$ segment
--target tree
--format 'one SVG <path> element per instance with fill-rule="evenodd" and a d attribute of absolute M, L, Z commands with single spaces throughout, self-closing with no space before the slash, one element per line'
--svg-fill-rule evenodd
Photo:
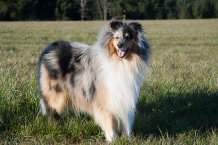
<path fill-rule="evenodd" d="M 176 3 L 177 5 L 176 0 L 165 0 L 164 6 L 167 12 L 167 18 L 169 19 L 173 19 L 178 18 L 177 6 Z"/>
<path fill-rule="evenodd" d="M 81 19 L 80 14 L 80 6 L 77 0 L 57 0 L 57 3 L 55 11 L 56 18 L 60 20 L 71 20 L 69 19 L 75 20 L 79 20 Z"/>
<path fill-rule="evenodd" d="M 97 7 L 100 15 L 100 18 L 103 20 L 107 20 L 107 14 L 108 4 L 107 0 L 96 0 Z"/>
<path fill-rule="evenodd" d="M 85 7 L 87 3 L 87 0 L 80 0 L 80 4 L 81 18 L 82 22 L 83 21 L 85 17 Z"/>
<path fill-rule="evenodd" d="M 0 4 L 0 20 L 9 20 L 10 18 L 10 4 L 4 1 L 1 1 Z"/>
<path fill-rule="evenodd" d="M 0 0 L 0 20 L 95 20 L 97 19 L 106 20 L 112 17 L 121 18 L 125 16 L 128 19 L 178 19 L 201 18 L 218 18 L 218 0 Z"/>
<path fill-rule="evenodd" d="M 218 1 L 215 1 L 215 17 L 218 18 Z"/>
<path fill-rule="evenodd" d="M 178 14 L 178 18 L 183 19 L 193 18 L 192 6 L 192 2 L 189 0 L 178 0 L 177 3 Z"/>
<path fill-rule="evenodd" d="M 18 15 L 18 19 L 25 20 L 31 20 L 36 19 L 35 5 L 34 0 L 18 0 L 16 6 L 17 4 Z"/>
<path fill-rule="evenodd" d="M 52 20 L 56 19 L 55 13 L 56 3 L 57 5 L 57 0 L 34 0 L 35 6 L 34 8 L 36 9 L 36 15 L 37 19 L 44 20 Z"/>
<path fill-rule="evenodd" d="M 193 5 L 193 11 L 195 18 L 211 18 L 215 17 L 215 1 L 211 0 L 197 0 L 199 1 L 195 1 Z"/>

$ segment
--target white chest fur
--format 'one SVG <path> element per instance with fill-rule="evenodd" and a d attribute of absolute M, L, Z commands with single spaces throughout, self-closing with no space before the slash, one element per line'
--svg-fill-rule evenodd
<path fill-rule="evenodd" d="M 135 108 L 138 98 L 140 89 L 144 81 L 145 76 L 144 71 L 144 66 L 142 65 L 146 65 L 143 62 L 135 60 L 136 61 L 121 60 L 123 61 L 114 61 L 108 60 L 106 64 L 104 64 L 104 70 L 103 72 L 105 77 L 103 79 L 108 90 L 109 96 L 109 100 L 108 100 L 111 107 L 111 111 L 112 111 L 121 118 L 126 119 L 127 119 L 128 115 L 130 112 L 135 110 Z"/>

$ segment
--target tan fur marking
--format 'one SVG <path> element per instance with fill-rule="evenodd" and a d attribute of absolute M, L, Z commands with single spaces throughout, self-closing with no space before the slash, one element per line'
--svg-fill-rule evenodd
<path fill-rule="evenodd" d="M 98 89 L 98 93 L 96 97 L 95 101 L 93 105 L 96 106 L 102 107 L 103 105 L 106 109 L 108 107 L 109 109 L 110 106 L 104 106 L 107 104 L 108 100 L 107 101 L 108 97 L 107 95 L 108 93 L 106 91 L 106 89 L 102 83 L 101 85 L 100 81 L 98 84 L 100 85 L 96 87 L 100 88 Z"/>
<path fill-rule="evenodd" d="M 99 124 L 102 129 L 104 130 L 106 138 L 107 141 L 111 141 L 113 139 L 117 136 L 115 128 L 116 128 L 118 124 L 117 121 L 116 117 L 110 112 L 106 110 L 105 109 L 104 107 L 96 106 L 94 106 L 94 117 L 95 121 Z"/>
<path fill-rule="evenodd" d="M 91 104 L 85 99 L 84 98 L 82 94 L 80 93 L 76 93 L 75 96 L 70 95 L 72 96 L 70 96 L 72 107 L 73 107 L 77 110 L 78 109 L 79 111 L 86 112 L 90 114 L 92 114 L 93 111 L 92 110 Z"/>
<path fill-rule="evenodd" d="M 129 33 L 125 33 L 126 38 L 128 35 L 129 37 Z"/>
<path fill-rule="evenodd" d="M 70 97 L 72 105 L 73 106 L 76 108 L 77 108 L 81 111 L 83 111 L 87 112 L 91 115 L 94 115 L 94 106 L 97 106 L 101 108 L 102 106 L 106 108 L 108 108 L 104 105 L 106 105 L 108 100 L 107 99 L 107 94 L 105 90 L 106 90 L 104 86 L 103 88 L 103 84 L 100 83 L 102 82 L 98 82 L 96 88 L 98 88 L 98 90 L 96 96 L 94 96 L 94 100 L 91 103 L 85 99 L 82 93 L 82 92 L 76 90 L 80 90 L 80 88 L 74 88 L 70 94 L 74 94 L 76 96 L 72 96 Z"/>
<path fill-rule="evenodd" d="M 53 88 L 54 85 L 61 84 L 59 85 L 63 84 L 56 80 L 52 80 L 49 76 L 49 72 L 48 74 L 47 70 L 43 63 L 41 66 L 41 76 L 40 80 L 41 86 L 42 95 L 45 100 L 49 106 L 53 109 L 58 113 L 60 114 L 64 112 L 67 106 L 68 102 L 67 94 L 64 92 L 56 92 Z"/>
<path fill-rule="evenodd" d="M 108 46 L 109 50 L 109 55 L 114 58 L 115 58 L 119 57 L 117 55 L 117 51 L 113 43 L 113 41 L 116 41 L 113 39 L 111 39 Z"/>
<path fill-rule="evenodd" d="M 108 106 L 109 99 L 108 97 L 108 93 L 105 88 L 104 85 L 99 82 L 98 85 L 99 83 L 98 89 L 99 87 L 98 94 L 95 100 L 92 105 L 93 110 L 92 114 L 97 124 L 102 128 L 105 133 L 106 139 L 109 141 L 117 136 L 116 132 L 118 132 L 118 121 L 114 114 L 110 111 L 111 107 L 112 106 Z"/>
<path fill-rule="evenodd" d="M 42 92 L 46 92 L 50 90 L 51 88 L 50 80 L 51 82 L 51 80 L 48 73 L 46 68 L 44 64 L 41 64 L 41 70 L 40 68 L 41 73 L 40 71 L 41 75 L 40 80 L 41 88 Z"/>

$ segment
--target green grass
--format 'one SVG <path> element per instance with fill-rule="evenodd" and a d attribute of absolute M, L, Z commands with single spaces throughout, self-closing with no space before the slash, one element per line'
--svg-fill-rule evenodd
<path fill-rule="evenodd" d="M 151 44 L 152 48 L 151 69 L 140 95 L 139 102 L 137 107 L 136 118 L 133 130 L 133 135 L 131 141 L 124 137 L 115 141 L 114 144 L 202 144 L 218 144 L 218 19 L 213 20 L 179 20 L 157 21 L 141 21 L 146 31 L 146 36 Z M 43 117 L 39 112 L 39 95 L 37 85 L 37 61 L 42 50 L 50 43 L 58 39 L 73 41 L 77 41 L 89 44 L 93 44 L 101 27 L 107 23 L 98 21 L 94 22 L 0 22 L 0 144 L 89 144 L 104 144 L 104 134 L 89 116 L 74 114 L 70 112 L 64 117 L 57 119 Z"/>

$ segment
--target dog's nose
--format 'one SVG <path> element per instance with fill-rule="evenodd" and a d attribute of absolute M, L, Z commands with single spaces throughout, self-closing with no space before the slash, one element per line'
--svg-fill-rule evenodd
<path fill-rule="evenodd" d="M 118 48 L 122 48 L 123 44 L 122 43 L 118 43 L 117 47 L 118 45 Z"/>

